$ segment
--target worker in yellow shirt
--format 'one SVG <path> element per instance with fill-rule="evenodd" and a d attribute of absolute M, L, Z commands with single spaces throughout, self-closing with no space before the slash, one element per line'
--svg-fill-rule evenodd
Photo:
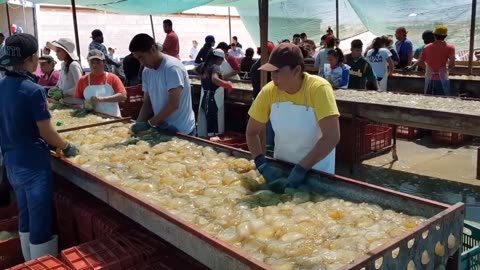
<path fill-rule="evenodd" d="M 258 69 L 271 72 L 272 81 L 263 87 L 249 110 L 250 117 L 247 128 L 246 134 L 248 146 L 258 170 L 264 177 L 269 188 L 275 191 L 283 191 L 285 187 L 297 187 L 304 183 L 308 170 L 313 169 L 333 174 L 335 170 L 335 147 L 340 138 L 339 115 L 332 87 L 325 79 L 304 72 L 304 61 L 300 48 L 294 44 L 282 43 L 273 50 L 267 63 Z M 264 155 L 265 150 L 260 138 L 266 124 L 270 119 L 275 135 L 274 158 L 297 164 L 290 173 L 288 179 L 282 178 L 282 171 L 268 163 Z"/>

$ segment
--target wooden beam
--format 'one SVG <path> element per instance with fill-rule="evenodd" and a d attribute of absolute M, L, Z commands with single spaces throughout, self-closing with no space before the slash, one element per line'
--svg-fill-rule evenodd
<path fill-rule="evenodd" d="M 10 16 L 9 9 L 8 0 L 5 4 L 6 6 L 6 10 L 7 20 L 8 26 L 9 36 L 13 35 L 12 34 L 11 29 L 11 25 Z"/>
<path fill-rule="evenodd" d="M 74 30 L 76 46 L 77 53 L 79 58 L 79 62 L 81 62 L 81 56 L 80 45 L 78 29 L 77 17 L 76 6 L 75 0 L 71 0 L 72 11 Z"/>
<path fill-rule="evenodd" d="M 259 9 L 259 13 L 260 41 L 262 65 L 268 62 L 268 51 L 267 47 L 268 37 L 268 28 L 269 4 L 268 0 L 258 0 Z M 267 71 L 261 71 L 261 87 L 268 83 L 267 75 Z"/>
<path fill-rule="evenodd" d="M 336 0 L 336 38 L 340 38 L 339 35 L 339 0 Z"/>
<path fill-rule="evenodd" d="M 472 0 L 472 10 L 471 19 L 470 38 L 469 55 L 468 74 L 468 75 L 472 75 L 472 70 L 473 58 L 474 50 L 475 36 L 476 16 L 477 0 Z"/>
<path fill-rule="evenodd" d="M 152 31 L 153 38 L 156 42 L 156 38 L 154 26 L 153 19 L 152 15 L 149 16 L 150 18 L 151 27 Z"/>

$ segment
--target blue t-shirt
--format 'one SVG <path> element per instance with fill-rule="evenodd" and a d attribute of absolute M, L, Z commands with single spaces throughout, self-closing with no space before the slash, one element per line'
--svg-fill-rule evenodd
<path fill-rule="evenodd" d="M 407 39 L 406 39 L 402 41 L 397 41 L 395 45 L 396 45 L 396 49 L 399 57 L 399 62 L 396 67 L 399 68 L 403 68 L 407 66 L 408 66 L 408 58 L 409 54 L 413 53 L 413 45 L 411 41 Z"/>
<path fill-rule="evenodd" d="M 184 66 L 178 59 L 163 53 L 163 59 L 158 69 L 144 68 L 142 79 L 143 87 L 143 91 L 148 93 L 150 98 L 153 111 L 155 115 L 159 114 L 165 107 L 168 103 L 168 99 L 169 91 L 180 86 L 183 87 L 180 100 L 179 108 L 166 119 L 166 123 L 176 128 L 180 133 L 189 134 L 194 131 L 195 125 L 195 118 L 192 105 L 190 82 L 189 79 L 188 74 Z"/>
<path fill-rule="evenodd" d="M 48 108 L 48 103 L 43 88 L 26 77 L 8 75 L 0 80 L 0 146 L 4 155 L 4 161 L 6 165 L 17 166 L 34 169 L 47 168 L 50 166 L 50 154 L 48 146 L 41 138 L 39 132 L 36 122 L 50 119 L 50 114 Z"/>

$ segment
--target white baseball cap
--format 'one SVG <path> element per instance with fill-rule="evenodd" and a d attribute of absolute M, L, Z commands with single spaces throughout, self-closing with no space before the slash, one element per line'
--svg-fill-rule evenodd
<path fill-rule="evenodd" d="M 223 50 L 221 49 L 214 49 L 212 53 L 213 53 L 213 55 L 218 57 L 225 58 L 225 54 Z"/>
<path fill-rule="evenodd" d="M 76 55 L 75 48 L 75 43 L 71 40 L 67 38 L 61 38 L 56 41 L 48 42 L 47 43 L 47 47 L 51 49 L 51 50 L 55 50 L 56 48 L 60 48 L 64 50 L 74 61 L 78 60 L 78 56 Z"/>

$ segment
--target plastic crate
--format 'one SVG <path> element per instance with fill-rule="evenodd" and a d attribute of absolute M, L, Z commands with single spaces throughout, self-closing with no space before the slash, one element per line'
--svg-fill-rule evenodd
<path fill-rule="evenodd" d="M 470 136 L 462 134 L 456 133 L 437 131 L 432 131 L 432 142 L 438 144 L 444 145 L 453 146 L 459 145 L 464 143 L 470 139 Z"/>
<path fill-rule="evenodd" d="M 392 145 L 392 128 L 387 126 L 378 125 L 372 124 L 366 124 L 364 132 L 364 139 L 360 138 L 359 145 L 358 144 L 359 156 L 367 155 L 386 148 Z"/>
<path fill-rule="evenodd" d="M 161 250 L 165 250 L 166 246 L 155 240 L 151 235 L 139 233 L 138 231 L 134 230 L 120 234 L 113 234 L 109 237 L 96 240 L 62 251 L 61 255 L 64 262 L 70 267 L 75 270 L 96 270 L 105 269 L 112 270 L 135 269 L 135 266 L 144 264 L 157 256 Z"/>
<path fill-rule="evenodd" d="M 424 130 L 416 128 L 404 126 L 397 126 L 396 133 L 396 135 L 398 139 L 402 139 L 409 140 L 409 141 L 421 138 L 425 133 Z"/>
<path fill-rule="evenodd" d="M 462 243 L 461 268 L 461 270 L 480 270 L 480 229 L 470 224 L 466 223 L 464 225 L 464 229 Z"/>
<path fill-rule="evenodd" d="M 108 211 L 108 207 L 102 202 L 95 198 L 90 199 L 78 202 L 73 206 L 72 210 L 76 225 L 77 230 L 78 240 L 80 244 L 88 242 L 94 240 L 93 227 L 93 223 L 92 223 L 94 215 L 100 215 L 106 211 Z"/>
<path fill-rule="evenodd" d="M 362 159 L 366 156 L 388 149 L 392 144 L 393 133 L 392 128 L 386 125 L 372 124 L 366 121 L 358 120 L 354 121 L 350 118 L 346 118 L 340 117 L 340 126 L 341 138 L 336 148 L 336 161 L 352 163 Z"/>
<path fill-rule="evenodd" d="M 127 217 L 114 210 L 109 211 L 99 214 L 92 216 L 92 223 L 93 239 L 98 239 L 109 236 L 115 233 L 127 231 L 137 225 Z"/>
<path fill-rule="evenodd" d="M 15 266 L 9 269 L 10 270 L 71 270 L 71 269 L 59 260 L 51 255 L 47 255 L 47 256 L 42 257 L 25 263 L 20 265 Z"/>
<path fill-rule="evenodd" d="M 63 249 L 68 248 L 74 246 L 78 244 L 78 240 L 77 229 L 72 209 L 78 199 L 72 193 L 64 191 L 56 191 L 54 194 L 54 202 L 56 217 L 56 225 L 57 231 L 59 238 L 59 246 Z"/>
<path fill-rule="evenodd" d="M 21 249 L 20 239 L 17 237 L 0 243 L 0 269 L 5 269 L 13 266 L 23 262 L 24 261 Z M 0 220 L 0 231 L 18 232 L 18 217 L 14 217 L 9 219 Z"/>
<path fill-rule="evenodd" d="M 127 94 L 127 98 L 124 102 L 120 103 L 119 104 L 120 109 L 122 117 L 130 117 L 133 119 L 137 119 L 143 104 L 143 100 L 144 94 L 142 89 L 142 85 L 138 85 L 136 86 L 126 87 Z"/>

